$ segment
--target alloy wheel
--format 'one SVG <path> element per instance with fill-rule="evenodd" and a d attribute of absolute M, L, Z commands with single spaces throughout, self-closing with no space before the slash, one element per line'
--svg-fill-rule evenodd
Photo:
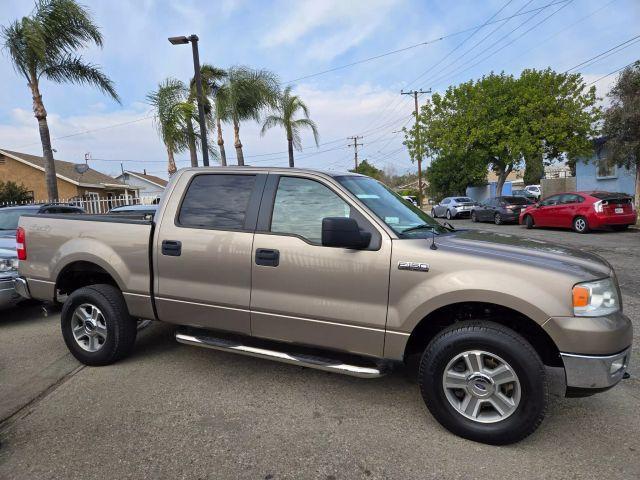
<path fill-rule="evenodd" d="M 107 328 L 105 318 L 100 309 L 93 304 L 85 303 L 78 306 L 73 313 L 71 323 L 71 327 L 74 338 L 78 345 L 83 349 L 89 352 L 96 352 L 103 347 L 107 339 Z"/>
<path fill-rule="evenodd" d="M 448 364 L 444 370 L 442 381 L 444 392 L 449 403 L 458 413 L 471 420 L 481 423 L 495 423 L 506 419 L 515 412 L 520 402 L 521 394 L 521 386 L 517 375 L 513 368 L 502 358 L 492 353 L 479 350 L 469 350 L 456 355 Z"/>

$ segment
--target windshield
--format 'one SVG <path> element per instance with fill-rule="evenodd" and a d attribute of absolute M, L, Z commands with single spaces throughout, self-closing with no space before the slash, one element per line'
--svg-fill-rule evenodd
<path fill-rule="evenodd" d="M 0 210 L 0 230 L 16 230 L 18 226 L 18 222 L 21 215 L 34 212 L 30 209 L 12 209 L 10 210 Z"/>
<path fill-rule="evenodd" d="M 372 212 L 382 220 L 396 233 L 404 237 L 417 238 L 428 238 L 433 230 L 437 235 L 449 231 L 427 214 L 413 205 L 407 202 L 394 192 L 379 182 L 369 177 L 351 176 L 342 176 L 335 178 L 338 182 L 364 203 Z M 405 231 L 423 225 L 427 226 L 423 229 L 418 229 L 407 232 Z"/>
<path fill-rule="evenodd" d="M 454 199 L 457 203 L 473 203 L 473 200 L 467 197 L 458 197 Z"/>

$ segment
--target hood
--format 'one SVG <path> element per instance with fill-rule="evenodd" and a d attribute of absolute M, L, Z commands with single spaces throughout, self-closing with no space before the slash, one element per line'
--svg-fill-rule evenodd
<path fill-rule="evenodd" d="M 612 275 L 612 268 L 609 263 L 597 255 L 583 251 L 541 240 L 520 237 L 516 235 L 504 233 L 496 233 L 477 230 L 462 230 L 437 238 L 438 244 L 455 249 L 465 250 L 472 254 L 481 255 L 494 255 L 504 259 L 509 258 L 516 262 L 524 262 L 544 268 L 550 268 L 573 273 L 585 280 L 600 278 Z"/>

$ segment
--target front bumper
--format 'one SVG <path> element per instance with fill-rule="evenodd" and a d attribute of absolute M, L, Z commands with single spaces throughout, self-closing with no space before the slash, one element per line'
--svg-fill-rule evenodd
<path fill-rule="evenodd" d="M 623 351 L 613 355 L 584 355 L 565 353 L 560 353 L 564 364 L 566 377 L 566 383 L 569 391 L 573 389 L 600 391 L 611 387 L 615 385 L 622 379 L 625 372 L 628 367 L 631 354 L 631 346 Z"/>
<path fill-rule="evenodd" d="M 0 308 L 4 308 L 12 306 L 19 302 L 23 298 L 16 292 L 13 281 L 13 278 L 2 278 L 0 281 Z"/>

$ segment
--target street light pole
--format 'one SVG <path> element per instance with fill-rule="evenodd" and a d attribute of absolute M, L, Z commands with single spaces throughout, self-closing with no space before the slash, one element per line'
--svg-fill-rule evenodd
<path fill-rule="evenodd" d="M 197 96 L 197 100 L 201 140 L 202 144 L 203 166 L 209 166 L 209 160 L 207 140 L 207 133 L 205 117 L 203 91 L 201 81 L 201 76 L 198 45 L 199 37 L 193 34 L 188 37 L 184 36 L 178 37 L 170 37 L 169 40 L 173 45 L 184 44 L 191 42 L 192 46 L 192 50 L 194 67 Z"/>

